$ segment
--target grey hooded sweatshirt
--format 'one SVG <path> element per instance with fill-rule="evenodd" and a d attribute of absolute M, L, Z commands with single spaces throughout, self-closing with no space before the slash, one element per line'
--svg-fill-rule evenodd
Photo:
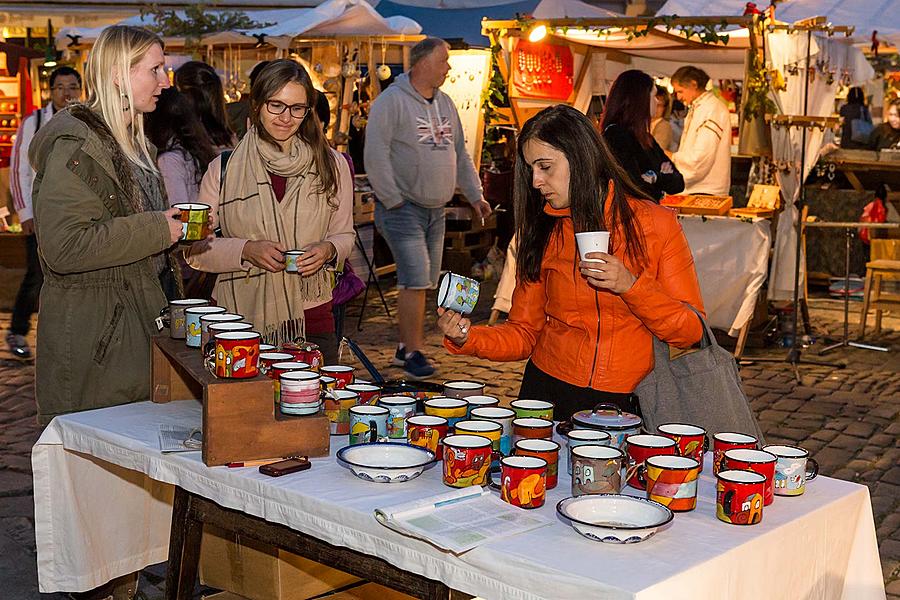
<path fill-rule="evenodd" d="M 481 184 L 473 163 L 466 150 L 462 127 L 457 110 L 450 97 L 436 88 L 431 102 L 420 95 L 412 85 L 407 74 L 403 72 L 372 104 L 367 126 L 364 155 L 367 175 L 378 199 L 387 209 L 395 208 L 405 201 L 427 208 L 439 208 L 449 202 L 458 186 L 467 200 L 473 204 L 480 200 L 482 193 Z"/>

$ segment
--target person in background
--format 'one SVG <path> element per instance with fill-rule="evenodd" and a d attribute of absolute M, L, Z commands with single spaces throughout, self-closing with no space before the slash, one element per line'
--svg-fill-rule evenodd
<path fill-rule="evenodd" d="M 210 65 L 199 61 L 189 61 L 176 70 L 174 80 L 176 89 L 186 96 L 214 145 L 219 152 L 234 147 L 237 142 L 237 137 L 230 126 L 226 112 L 224 90 L 220 77 Z"/>
<path fill-rule="evenodd" d="M 246 133 L 248 127 L 250 111 L 250 90 L 242 93 L 240 100 L 226 104 L 226 114 L 231 128 L 235 133 L 238 139 L 241 139 Z M 249 84 L 251 89 L 256 78 L 261 70 L 267 65 L 269 61 L 261 61 L 254 66 L 249 75 Z"/>
<path fill-rule="evenodd" d="M 863 91 L 860 87 L 852 87 L 848 92 L 847 101 L 840 109 L 839 114 L 842 118 L 840 147 L 844 149 L 866 149 L 870 147 L 866 139 L 854 141 L 853 136 L 852 120 L 861 119 L 871 123 L 871 117 L 865 103 L 865 97 Z"/>
<path fill-rule="evenodd" d="M 402 366 L 407 378 L 424 379 L 435 373 L 434 367 L 423 354 L 425 301 L 426 291 L 437 286 L 441 267 L 445 228 L 445 206 L 452 198 L 458 186 L 472 207 L 474 219 L 483 219 L 491 213 L 490 206 L 484 198 L 478 174 L 466 150 L 464 135 L 458 112 L 450 97 L 439 89 L 450 70 L 448 44 L 439 38 L 425 38 L 410 50 L 410 71 L 401 75 L 372 103 L 367 126 L 364 154 L 366 171 L 377 198 L 374 217 L 377 229 L 388 243 L 397 267 L 398 304 L 397 317 L 400 341 L 392 361 L 396 366 Z"/>
<path fill-rule="evenodd" d="M 653 137 L 662 149 L 666 152 L 673 152 L 677 150 L 678 145 L 674 135 L 674 130 L 671 122 L 672 102 L 671 96 L 666 88 L 660 85 L 656 85 L 656 104 L 655 111 L 651 115 L 650 131 Z"/>
<path fill-rule="evenodd" d="M 673 162 L 684 178 L 686 194 L 729 195 L 731 180 L 731 117 L 726 105 L 710 91 L 705 90 L 710 78 L 703 70 L 693 66 L 682 66 L 672 76 L 671 81 L 677 98 L 689 107 L 678 152 L 672 155 Z"/>
<path fill-rule="evenodd" d="M 629 70 L 620 74 L 612 84 L 600 123 L 602 135 L 613 155 L 617 159 L 628 175 L 644 195 L 658 202 L 667 194 L 680 193 L 684 188 L 684 179 L 652 135 L 650 129 L 651 116 L 657 112 L 657 91 L 653 79 L 647 74 L 638 70 Z"/>
<path fill-rule="evenodd" d="M 675 213 L 643 198 L 613 158 L 589 118 L 570 106 L 559 105 L 546 108 L 524 124 L 519 137 L 514 189 L 517 249 L 517 279 L 508 320 L 503 325 L 471 327 L 470 321 L 457 313 L 438 308 L 438 325 L 445 336 L 444 345 L 448 352 L 505 362 L 528 359 L 518 397 L 548 400 L 555 405 L 554 417 L 565 421 L 575 412 L 608 402 L 631 412 L 639 412 L 633 389 L 653 368 L 653 336 L 682 349 L 700 341 L 703 326 L 692 308 L 704 312 L 692 255 Z M 580 261 L 574 232 L 610 231 L 610 253 L 587 253 L 588 261 Z"/>
<path fill-rule="evenodd" d="M 892 148 L 897 148 L 900 143 L 900 99 L 893 99 L 889 105 L 886 120 L 878 126 L 871 132 L 868 145 L 869 149 L 876 150 L 882 150 Z"/>
<path fill-rule="evenodd" d="M 319 345 L 328 364 L 337 361 L 337 347 L 332 310 L 333 277 L 329 269 L 341 263 L 350 255 L 355 235 L 352 218 L 353 186 L 347 161 L 329 147 L 313 107 L 317 93 L 307 72 L 292 59 L 273 60 L 258 74 L 250 93 L 251 127 L 227 159 L 223 175 L 222 155 L 213 160 L 202 180 L 199 201 L 210 205 L 224 237 L 191 246 L 186 257 L 191 268 L 219 274 L 213 295 L 218 304 L 245 316 L 267 342 L 278 344 L 302 338 Z M 298 261 L 298 273 L 285 272 L 285 251 L 296 249 L 306 251 Z"/>
<path fill-rule="evenodd" d="M 145 117 L 145 130 L 150 141 L 157 149 L 157 164 L 164 183 L 169 204 L 188 203 L 197 201 L 201 179 L 211 161 L 217 154 L 212 142 L 189 101 L 184 95 L 173 88 L 168 88 L 160 94 L 156 110 Z"/>
<path fill-rule="evenodd" d="M 70 102 L 79 100 L 82 92 L 82 82 L 80 73 L 71 67 L 63 66 L 52 71 L 49 78 L 50 102 L 47 106 L 30 114 L 19 125 L 11 154 L 10 185 L 12 200 L 25 236 L 26 256 L 26 272 L 17 294 L 6 339 L 10 351 L 14 357 L 25 360 L 30 359 L 32 354 L 26 338 L 31 328 L 31 318 L 38 306 L 38 300 L 43 280 L 34 228 L 32 204 L 32 190 L 35 173 L 28 160 L 28 151 L 35 134 L 58 112 L 66 107 Z"/>

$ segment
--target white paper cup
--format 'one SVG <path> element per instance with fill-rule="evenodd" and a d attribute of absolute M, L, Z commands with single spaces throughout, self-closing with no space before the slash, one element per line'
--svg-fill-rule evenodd
<path fill-rule="evenodd" d="M 586 258 L 586 254 L 596 252 L 608 253 L 610 234 L 608 231 L 592 231 L 590 232 L 581 232 L 575 234 L 579 254 L 582 261 L 588 261 L 605 262 L 598 259 L 590 259 Z"/>

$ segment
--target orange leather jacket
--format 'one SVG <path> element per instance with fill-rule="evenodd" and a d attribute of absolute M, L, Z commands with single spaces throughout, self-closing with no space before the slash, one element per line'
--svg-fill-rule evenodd
<path fill-rule="evenodd" d="M 679 348 L 688 348 L 700 340 L 702 332 L 701 322 L 684 302 L 703 312 L 703 305 L 691 252 L 675 213 L 670 209 L 645 201 L 629 198 L 645 240 L 648 264 L 642 270 L 626 258 L 620 243 L 613 252 L 637 278 L 631 289 L 623 294 L 597 290 L 589 285 L 578 269 L 573 223 L 569 209 L 557 210 L 545 205 L 545 212 L 560 219 L 559 225 L 551 235 L 542 263 L 540 282 L 533 283 L 517 282 L 508 319 L 503 325 L 471 327 L 466 344 L 458 346 L 445 337 L 444 345 L 451 353 L 470 355 L 497 361 L 515 361 L 530 358 L 539 369 L 561 380 L 577 386 L 618 393 L 630 393 L 653 367 L 652 334 Z"/>

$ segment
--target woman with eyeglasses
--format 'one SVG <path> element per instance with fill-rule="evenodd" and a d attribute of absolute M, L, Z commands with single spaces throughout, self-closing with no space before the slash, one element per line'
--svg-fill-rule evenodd
<path fill-rule="evenodd" d="M 355 236 L 352 219 L 353 185 L 347 162 L 329 146 L 312 105 L 317 97 L 308 73 L 291 59 L 274 60 L 258 74 L 250 93 L 250 129 L 231 153 L 214 158 L 202 180 L 198 200 L 210 205 L 223 237 L 193 245 L 187 256 L 190 267 L 219 274 L 213 295 L 218 304 L 240 314 L 261 332 L 265 341 L 276 344 L 300 338 L 319 344 L 326 359 L 335 362 L 337 350 L 331 301 L 333 279 L 331 269 L 349 256 Z M 304 250 L 296 272 L 285 272 L 285 254 L 289 250 Z"/>

